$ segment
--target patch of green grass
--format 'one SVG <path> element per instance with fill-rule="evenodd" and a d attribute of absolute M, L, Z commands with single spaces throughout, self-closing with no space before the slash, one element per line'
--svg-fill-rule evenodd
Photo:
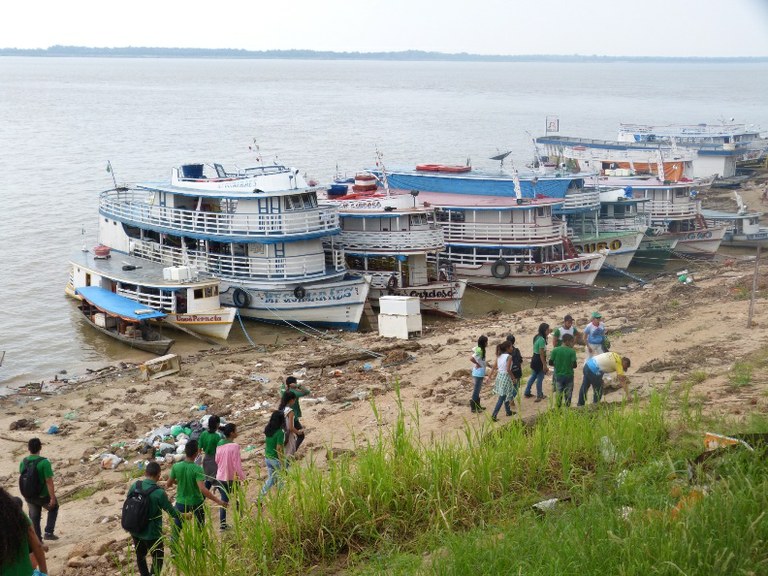
<path fill-rule="evenodd" d="M 105 488 L 105 484 L 102 480 L 95 485 L 84 486 L 78 489 L 69 495 L 66 499 L 68 501 L 73 501 L 82 500 L 90 497 L 97 493 Z"/>
<path fill-rule="evenodd" d="M 751 384 L 753 369 L 752 363 L 740 361 L 735 363 L 728 375 L 729 384 L 731 388 L 737 389 Z"/>

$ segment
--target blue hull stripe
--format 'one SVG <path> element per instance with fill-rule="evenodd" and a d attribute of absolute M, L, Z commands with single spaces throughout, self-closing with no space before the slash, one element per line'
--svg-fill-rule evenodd
<path fill-rule="evenodd" d="M 511 178 L 507 179 L 488 179 L 428 176 L 394 173 L 388 173 L 387 177 L 391 187 L 409 190 L 419 190 L 427 192 L 434 192 L 453 193 L 471 195 L 500 196 L 515 197 L 514 184 Z M 548 179 L 542 178 L 535 183 L 531 180 L 520 180 L 521 191 L 523 198 L 534 198 L 539 195 L 555 198 L 563 198 L 571 183 L 574 179 L 569 177 Z"/>

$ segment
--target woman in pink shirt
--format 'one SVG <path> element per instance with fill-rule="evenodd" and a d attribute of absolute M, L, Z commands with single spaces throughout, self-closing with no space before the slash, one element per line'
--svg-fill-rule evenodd
<path fill-rule="evenodd" d="M 237 490 L 237 484 L 245 479 L 245 475 L 241 461 L 240 445 L 234 441 L 238 435 L 236 424 L 228 423 L 220 429 L 224 436 L 217 448 L 215 457 L 218 468 L 216 478 L 219 483 L 218 487 L 221 493 L 221 497 L 224 502 L 229 502 L 233 490 Z M 221 530 L 227 529 L 226 517 L 227 509 L 223 507 L 220 510 L 220 524 Z"/>

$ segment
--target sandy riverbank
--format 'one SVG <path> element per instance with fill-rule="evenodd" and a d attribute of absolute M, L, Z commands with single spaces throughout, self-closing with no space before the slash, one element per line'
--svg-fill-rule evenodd
<path fill-rule="evenodd" d="M 694 285 L 682 285 L 673 275 L 636 290 L 607 292 L 596 301 L 446 323 L 409 342 L 380 338 L 374 334 L 333 334 L 329 341 L 296 336 L 277 346 L 242 347 L 234 349 L 201 348 L 200 352 L 183 357 L 180 373 L 145 383 L 131 366 L 115 367 L 107 376 L 79 383 L 57 395 L 33 394 L 0 399 L 0 482 L 17 494 L 17 467 L 30 436 L 40 436 L 56 473 L 57 492 L 62 503 L 57 531 L 61 539 L 50 544 L 49 565 L 52 574 L 120 573 L 109 567 L 109 550 L 123 548 L 126 537 L 119 524 L 119 511 L 128 483 L 128 473 L 143 456 L 131 450 L 136 440 L 158 426 L 198 419 L 207 412 L 196 409 L 206 404 L 208 413 L 222 414 L 241 425 L 246 469 L 254 491 L 264 475 L 262 454 L 264 422 L 278 400 L 279 381 L 287 375 L 304 367 L 304 381 L 313 393 L 302 404 L 308 436 L 301 450 L 305 458 L 310 452 L 321 466 L 328 448 L 347 450 L 354 448 L 352 435 L 373 435 L 394 420 L 398 407 L 394 384 L 399 381 L 402 404 L 408 411 L 418 407 L 421 435 L 460 438 L 463 426 L 488 421 L 488 414 L 472 415 L 467 407 L 471 390 L 468 356 L 479 334 L 488 334 L 492 347 L 510 331 L 516 335 L 525 357 L 530 357 L 530 341 L 540 321 L 557 326 L 566 312 L 572 314 L 583 328 L 592 309 L 601 310 L 610 331 L 614 350 L 632 358 L 631 389 L 641 401 L 654 390 L 679 389 L 683 382 L 693 383 L 689 398 L 701 402 L 704 410 L 715 417 L 741 419 L 754 412 L 768 413 L 768 380 L 755 370 L 748 386 L 730 387 L 728 374 L 736 361 L 768 346 L 768 265 L 760 272 L 752 328 L 746 329 L 754 262 L 746 258 L 719 259 L 714 263 L 683 265 L 694 273 Z M 114 470 L 102 470 L 98 453 L 115 452 L 127 460 Z M 546 403 L 527 402 L 519 410 L 524 417 L 549 408 Z M 35 429 L 10 429 L 13 423 L 25 419 L 37 422 Z M 495 399 L 487 385 L 482 400 L 488 406 Z M 622 400 L 621 391 L 609 392 L 605 401 Z M 758 198 L 743 194 L 750 207 L 759 208 Z M 381 423 L 374 418 L 369 399 L 375 399 Z M 358 355 L 363 350 L 378 351 L 384 358 Z M 51 425 L 60 426 L 59 435 L 45 434 Z M 114 450 L 112 445 L 125 442 L 125 448 Z"/>

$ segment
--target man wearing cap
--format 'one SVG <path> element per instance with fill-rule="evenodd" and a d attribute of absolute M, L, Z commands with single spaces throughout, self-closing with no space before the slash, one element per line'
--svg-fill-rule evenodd
<path fill-rule="evenodd" d="M 591 315 L 591 322 L 585 328 L 583 332 L 586 345 L 586 353 L 588 359 L 593 356 L 604 353 L 606 351 L 604 347 L 605 333 L 606 330 L 600 312 L 594 311 Z"/>
<path fill-rule="evenodd" d="M 614 352 L 606 352 L 589 358 L 585 363 L 583 369 L 583 381 L 579 392 L 577 406 L 583 406 L 586 401 L 586 394 L 591 386 L 593 389 L 593 403 L 599 402 L 602 397 L 603 391 L 603 377 L 605 373 L 609 373 L 616 372 L 617 377 L 623 388 L 626 398 L 629 399 L 629 391 L 628 387 L 629 381 L 625 373 L 630 366 L 630 359 L 627 357 L 622 357 L 618 354 Z"/>
<path fill-rule="evenodd" d="M 53 472 L 50 461 L 40 455 L 42 448 L 42 443 L 39 438 L 31 438 L 28 442 L 28 449 L 30 454 L 23 459 L 19 467 L 19 473 L 23 472 L 28 461 L 34 463 L 39 479 L 40 491 L 38 495 L 33 497 L 25 496 L 29 511 L 29 515 L 38 538 L 42 541 L 43 537 L 41 530 L 42 508 L 47 509 L 47 519 L 44 536 L 45 540 L 58 540 L 58 536 L 54 534 L 59 508 L 54 489 Z"/>

